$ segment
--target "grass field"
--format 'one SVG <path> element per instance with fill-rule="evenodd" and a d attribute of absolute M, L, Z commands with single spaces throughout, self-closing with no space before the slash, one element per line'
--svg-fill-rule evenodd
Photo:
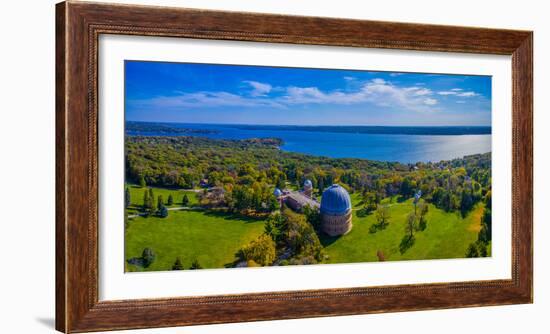
<path fill-rule="evenodd" d="M 221 268 L 235 260 L 235 253 L 242 247 L 262 234 L 264 229 L 264 221 L 222 213 L 208 213 L 204 211 L 170 211 L 168 218 L 148 217 L 137 217 L 130 220 L 125 236 L 125 256 L 127 260 L 136 257 L 140 257 L 144 248 L 149 247 L 155 252 L 156 258 L 152 265 L 145 269 L 138 266 L 127 264 L 127 271 L 151 271 L 170 270 L 178 256 L 187 270 L 196 258 L 203 268 Z"/>
<path fill-rule="evenodd" d="M 187 194 L 189 201 L 190 206 L 197 204 L 197 199 L 196 192 L 190 190 L 170 189 L 152 187 L 142 188 L 137 185 L 127 184 L 126 186 L 130 190 L 131 204 L 135 206 L 139 206 L 143 204 L 144 191 L 147 189 L 152 188 L 155 196 L 162 195 L 165 202 L 167 201 L 169 195 L 172 194 L 174 201 L 173 207 L 181 206 L 181 202 L 185 194 Z"/>
<path fill-rule="evenodd" d="M 174 197 L 174 201 L 173 205 L 166 207 L 178 207 L 182 206 L 182 200 L 184 195 L 187 195 L 189 202 L 188 206 L 193 206 L 198 204 L 196 192 L 188 190 L 170 189 L 152 187 L 142 188 L 137 185 L 130 184 L 126 184 L 126 186 L 130 192 L 130 200 L 131 206 L 127 210 L 128 214 L 138 214 L 138 208 L 142 206 L 143 204 L 144 193 L 146 189 L 152 188 L 154 193 L 155 198 L 156 197 L 162 194 L 165 204 L 170 194 Z M 156 198 L 155 201 L 156 204 Z"/>
<path fill-rule="evenodd" d="M 210 212 L 198 210 L 171 210 L 167 218 L 149 217 L 137 217 L 129 219 L 125 240 L 126 260 L 140 257 L 144 248 L 149 247 L 156 253 L 156 259 L 148 268 L 127 264 L 127 271 L 149 271 L 170 270 L 177 257 L 181 259 L 185 268 L 189 268 L 193 260 L 197 260 L 205 268 L 222 268 L 234 261 L 236 252 L 261 234 L 264 228 L 264 221 L 220 212 Z M 447 213 L 429 204 L 429 211 L 427 215 L 427 229 L 416 232 L 414 245 L 402 254 L 398 248 L 405 233 L 405 223 L 407 214 L 414 210 L 412 199 L 399 203 L 395 197 L 392 201 L 385 199 L 384 203 L 389 205 L 391 217 L 390 223 L 385 229 L 370 234 L 369 229 L 375 221 L 374 213 L 364 217 L 357 217 L 357 211 L 353 211 L 353 227 L 350 233 L 344 236 L 333 238 L 321 236 L 321 241 L 328 256 L 327 263 L 345 263 L 378 261 L 377 252 L 382 251 L 387 261 L 405 260 L 463 258 L 470 243 L 475 242 L 478 235 L 483 207 L 480 203 L 463 219 L 459 213 Z M 155 196 L 163 195 L 165 201 L 171 193 L 174 198 L 174 207 L 179 207 L 184 193 L 190 198 L 189 207 L 197 204 L 196 193 L 189 191 L 153 188 Z M 134 214 L 142 203 L 144 189 L 134 185 L 129 185 L 132 206 L 128 210 L 128 214 Z M 358 196 L 354 193 L 352 200 L 354 209 L 360 207 Z"/>
<path fill-rule="evenodd" d="M 353 228 L 348 234 L 338 238 L 322 237 L 321 241 L 325 248 L 325 252 L 329 256 L 328 263 L 364 262 L 378 261 L 377 254 L 378 249 L 382 251 L 387 261 L 404 260 L 464 258 L 469 244 L 477 240 L 483 206 L 478 204 L 463 220 L 459 213 L 447 213 L 430 204 L 427 216 L 427 228 L 423 231 L 415 232 L 415 244 L 402 255 L 399 248 L 400 243 L 405 233 L 405 225 L 407 214 L 414 210 L 412 199 L 399 203 L 395 200 L 390 204 L 387 198 L 385 203 L 390 205 L 391 218 L 390 223 L 384 230 L 380 230 L 375 233 L 369 233 L 369 228 L 375 221 L 374 214 L 363 217 L 358 217 L 355 210 L 353 214 Z M 358 207 L 359 202 L 356 196 L 352 196 L 353 207 Z"/>

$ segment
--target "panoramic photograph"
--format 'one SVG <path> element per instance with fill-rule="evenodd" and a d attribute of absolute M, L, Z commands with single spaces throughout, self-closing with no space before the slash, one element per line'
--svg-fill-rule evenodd
<path fill-rule="evenodd" d="M 159 62 L 126 60 L 125 65 L 125 181 L 124 186 L 125 272 L 189 270 L 470 258 L 491 257 L 491 77 L 476 75 L 390 72 L 379 71 Z"/>

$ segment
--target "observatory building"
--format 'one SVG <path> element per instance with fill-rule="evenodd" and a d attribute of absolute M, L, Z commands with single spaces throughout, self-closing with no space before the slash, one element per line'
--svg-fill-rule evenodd
<path fill-rule="evenodd" d="M 275 189 L 274 194 L 281 206 L 285 203 L 292 209 L 297 212 L 303 212 L 304 208 L 308 206 L 313 209 L 319 209 L 319 203 L 316 199 L 312 197 L 313 188 L 312 183 L 309 179 L 304 182 L 303 190 L 296 191 Z"/>
<path fill-rule="evenodd" d="M 307 179 L 304 183 L 304 187 L 303 191 L 304 195 L 310 198 L 312 198 L 313 186 L 311 180 Z"/>
<path fill-rule="evenodd" d="M 336 183 L 323 192 L 320 205 L 313 196 L 313 185 L 309 179 L 304 182 L 303 190 L 295 191 L 275 189 L 274 194 L 281 206 L 285 203 L 289 207 L 297 212 L 302 212 L 306 206 L 320 211 L 321 217 L 321 228 L 323 232 L 330 236 L 336 236 L 348 233 L 352 227 L 352 213 L 350 196 L 346 189 Z"/>
<path fill-rule="evenodd" d="M 352 219 L 351 200 L 347 190 L 337 184 L 334 184 L 325 190 L 322 195 L 320 210 L 321 216 L 321 228 L 323 232 L 330 236 L 336 236 L 348 233 L 352 227 Z"/>

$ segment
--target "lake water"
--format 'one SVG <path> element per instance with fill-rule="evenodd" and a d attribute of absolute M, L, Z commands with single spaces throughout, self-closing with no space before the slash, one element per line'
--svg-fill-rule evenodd
<path fill-rule="evenodd" d="M 173 127 L 210 130 L 215 131 L 214 133 L 202 133 L 176 134 L 206 137 L 216 139 L 278 138 L 282 139 L 284 143 L 281 149 L 287 151 L 337 158 L 358 158 L 383 161 L 395 161 L 407 163 L 447 160 L 473 154 L 491 152 L 491 134 L 441 135 L 395 134 L 383 134 L 344 132 L 339 132 L 327 130 L 319 131 L 308 131 L 272 126 L 268 127 L 192 124 L 169 124 Z M 127 131 L 128 135 L 176 135 L 165 132 L 160 133 L 139 131 Z"/>

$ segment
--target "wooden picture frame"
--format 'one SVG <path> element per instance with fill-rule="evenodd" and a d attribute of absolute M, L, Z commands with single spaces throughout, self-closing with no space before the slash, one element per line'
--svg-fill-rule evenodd
<path fill-rule="evenodd" d="M 527 303 L 533 300 L 532 200 L 533 175 L 533 32 L 524 31 L 307 17 L 91 3 L 67 1 L 57 5 L 56 12 L 56 329 L 65 332 L 79 332 L 296 318 Z M 98 301 L 98 103 L 98 37 L 103 34 L 182 37 L 204 39 L 252 41 L 355 47 L 507 55 L 512 57 L 512 180 L 512 278 L 499 280 L 330 289 L 214 296 L 114 301 Z"/>

